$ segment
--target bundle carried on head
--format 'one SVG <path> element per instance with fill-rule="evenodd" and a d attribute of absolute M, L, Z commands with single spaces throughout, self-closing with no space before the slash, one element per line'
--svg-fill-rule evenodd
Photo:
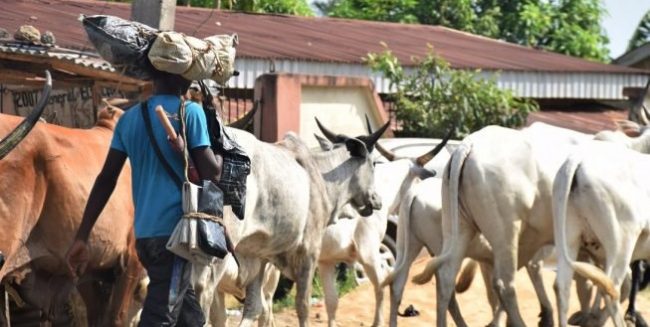
<path fill-rule="evenodd" d="M 234 68 L 234 63 L 238 38 L 236 34 L 230 35 L 214 35 L 203 40 L 175 32 L 162 32 L 143 24 L 108 15 L 82 16 L 80 18 L 90 40 L 98 51 L 100 56 L 112 64 L 120 71 L 129 76 L 147 80 L 152 78 L 157 70 L 180 75 L 189 80 L 211 79 L 220 84 L 225 84 L 231 76 L 236 75 Z"/>
<path fill-rule="evenodd" d="M 161 32 L 154 42 L 148 54 L 149 59 L 155 68 L 171 73 L 178 74 L 189 80 L 196 80 L 211 79 L 220 84 L 225 84 L 234 72 L 234 61 L 236 52 L 235 48 L 238 44 L 238 38 L 236 34 L 230 35 L 214 35 L 203 40 L 175 32 Z"/>

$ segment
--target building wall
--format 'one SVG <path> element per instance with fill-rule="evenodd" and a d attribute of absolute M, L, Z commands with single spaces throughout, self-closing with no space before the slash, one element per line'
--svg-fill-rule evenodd
<path fill-rule="evenodd" d="M 314 117 L 318 118 L 325 126 L 336 132 L 346 134 L 352 136 L 367 134 L 365 123 L 365 116 L 374 117 L 375 104 L 369 99 L 368 92 L 365 88 L 359 87 L 338 87 L 316 86 L 303 86 L 301 90 L 300 117 L 299 136 L 311 146 L 316 147 L 318 144 L 313 134 L 321 134 L 315 122 Z M 376 130 L 378 125 L 375 119 L 371 119 L 371 126 Z"/>
<path fill-rule="evenodd" d="M 314 119 L 316 116 L 328 128 L 334 132 L 355 136 L 367 134 L 365 127 L 365 115 L 368 115 L 371 125 L 375 129 L 388 120 L 388 115 L 383 109 L 381 100 L 375 91 L 372 82 L 366 78 L 361 78 L 284 74 L 267 74 L 260 77 L 256 82 L 254 99 L 262 104 L 261 114 L 256 115 L 254 128 L 256 136 L 263 141 L 274 142 L 281 140 L 286 133 L 291 131 L 296 133 L 311 146 L 319 145 L 312 134 L 316 133 L 320 134 Z"/>
<path fill-rule="evenodd" d="M 93 126 L 96 120 L 96 113 L 93 107 L 93 91 L 91 87 L 74 87 L 76 88 L 58 89 L 51 90 L 47 105 L 41 117 L 48 122 L 68 127 L 79 128 L 87 128 Z M 23 116 L 27 116 L 36 104 L 41 95 L 42 88 L 36 88 L 8 85 L 0 85 L 1 94 L 0 109 L 0 113 Z M 103 89 L 101 97 L 110 97 L 116 95 L 116 91 L 109 89 Z"/>

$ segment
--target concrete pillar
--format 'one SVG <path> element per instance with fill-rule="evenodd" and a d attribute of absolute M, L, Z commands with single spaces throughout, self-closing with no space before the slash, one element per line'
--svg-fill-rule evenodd
<path fill-rule="evenodd" d="M 171 31 L 174 27 L 175 14 L 176 0 L 134 0 L 132 4 L 131 19 L 164 31 Z"/>

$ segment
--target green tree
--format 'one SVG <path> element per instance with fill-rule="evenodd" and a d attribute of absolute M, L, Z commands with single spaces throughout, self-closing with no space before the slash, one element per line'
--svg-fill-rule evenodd
<path fill-rule="evenodd" d="M 303 16 L 312 16 L 314 14 L 306 0 L 221 0 L 220 2 L 222 9 L 229 9 L 250 12 L 287 14 Z M 218 0 L 177 0 L 178 5 L 188 5 L 194 7 L 216 8 Z"/>
<path fill-rule="evenodd" d="M 599 0 L 325 0 L 316 3 L 317 8 L 325 15 L 336 17 L 408 23 L 415 23 L 445 26 L 472 33 L 500 39 L 510 42 L 589 59 L 603 61 L 608 61 L 607 38 L 600 24 L 601 19 L 606 13 Z"/>
<path fill-rule="evenodd" d="M 642 18 L 639 23 L 632 37 L 629 42 L 628 46 L 627 51 L 630 51 L 650 41 L 650 9 Z"/>
<path fill-rule="evenodd" d="M 367 55 L 366 60 L 373 71 L 380 72 L 390 81 L 390 85 L 395 91 L 391 96 L 396 106 L 396 117 L 400 127 L 399 136 L 418 137 L 434 137 L 441 138 L 452 126 L 456 126 L 453 137 L 461 138 L 488 125 L 495 124 L 508 127 L 519 127 L 525 124 L 528 113 L 538 110 L 537 104 L 530 100 L 516 98 L 511 91 L 499 89 L 495 80 L 482 78 L 477 71 L 453 70 L 445 60 L 436 56 L 430 48 L 429 54 L 423 59 L 415 59 L 416 69 L 414 73 L 408 75 L 398 60 L 389 49 L 380 54 L 372 53 Z"/>

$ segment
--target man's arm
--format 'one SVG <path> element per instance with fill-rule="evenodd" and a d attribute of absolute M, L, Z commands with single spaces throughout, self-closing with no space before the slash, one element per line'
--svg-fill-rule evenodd
<path fill-rule="evenodd" d="M 127 158 L 126 153 L 110 148 L 103 167 L 96 179 L 89 196 L 87 204 L 84 211 L 83 218 L 75 239 L 85 242 L 87 241 L 91 230 L 114 190 L 121 171 Z"/>
<path fill-rule="evenodd" d="M 221 175 L 222 165 L 222 160 L 221 156 L 216 156 L 210 147 L 206 146 L 200 146 L 190 150 L 190 154 L 198 172 L 201 180 L 211 180 L 216 184 L 219 180 Z"/>

